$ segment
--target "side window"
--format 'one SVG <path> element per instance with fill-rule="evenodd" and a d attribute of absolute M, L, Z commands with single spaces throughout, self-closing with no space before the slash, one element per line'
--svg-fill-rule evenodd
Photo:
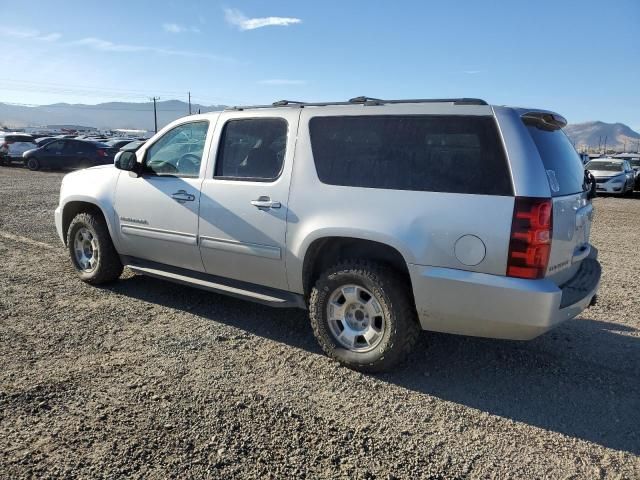
<path fill-rule="evenodd" d="M 60 153 L 64 150 L 65 142 L 63 141 L 54 141 L 45 146 L 43 149 L 49 153 Z"/>
<path fill-rule="evenodd" d="M 288 124 L 283 118 L 255 118 L 247 119 L 230 120 L 225 124 L 219 144 L 214 177 L 232 179 L 252 179 L 258 181 L 267 181 L 276 179 L 280 174 L 284 159 L 286 148 Z"/>
<path fill-rule="evenodd" d="M 64 153 L 67 154 L 77 154 L 78 152 L 82 152 L 83 148 L 82 149 L 83 144 L 81 142 L 75 141 L 67 141 L 65 142 Z"/>
<path fill-rule="evenodd" d="M 198 177 L 209 123 L 209 121 L 198 121 L 177 126 L 166 133 L 146 151 L 145 164 L 145 172 L 155 175 L 163 175 L 187 177 Z"/>
<path fill-rule="evenodd" d="M 492 117 L 427 115 L 399 116 L 383 116 L 313 117 L 309 124 L 312 150 L 317 173 L 321 182 L 332 185 L 387 189 L 495 195 L 512 195 L 513 191 L 506 157 L 500 141 L 496 124 Z"/>

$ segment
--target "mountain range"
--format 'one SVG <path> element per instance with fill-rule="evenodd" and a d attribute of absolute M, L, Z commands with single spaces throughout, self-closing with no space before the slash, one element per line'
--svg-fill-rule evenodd
<path fill-rule="evenodd" d="M 107 129 L 121 128 L 126 129 L 141 129 L 154 131 L 153 103 L 110 102 L 93 105 L 60 103 L 38 106 L 27 106 L 4 103 L 0 103 L 0 124 L 12 128 L 61 124 L 72 124 Z M 598 121 L 584 122 L 566 126 L 565 131 L 577 149 L 604 147 L 605 141 L 608 149 L 621 151 L 625 148 L 636 152 L 640 146 L 640 134 L 622 123 L 607 123 Z M 189 107 L 187 103 L 177 100 L 157 101 L 158 129 L 174 120 L 188 114 Z M 191 108 L 192 113 L 224 110 L 225 105 L 215 105 L 209 106 L 193 104 Z"/>
<path fill-rule="evenodd" d="M 603 151 L 606 143 L 606 150 L 612 149 L 618 151 L 640 151 L 640 134 L 624 124 L 620 123 L 607 123 L 599 121 L 588 122 L 568 125 L 564 130 L 569 137 L 576 148 L 580 151 L 585 147 L 597 148 L 599 146 Z"/>
<path fill-rule="evenodd" d="M 66 125 L 76 125 L 92 127 L 100 129 L 142 129 L 150 131 L 154 131 L 154 123 L 153 102 L 138 103 L 126 102 L 110 102 L 93 105 L 60 103 L 40 106 L 26 106 L 4 103 L 0 103 L 0 124 L 12 128 L 18 128 L 27 126 Z M 189 113 L 188 103 L 178 100 L 158 101 L 156 105 L 158 125 L 158 130 L 172 121 Z M 224 105 L 206 106 L 192 103 L 191 109 L 192 113 L 224 110 Z"/>

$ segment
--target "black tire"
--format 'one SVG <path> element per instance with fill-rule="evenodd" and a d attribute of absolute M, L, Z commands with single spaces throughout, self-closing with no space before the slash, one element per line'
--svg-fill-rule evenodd
<path fill-rule="evenodd" d="M 349 260 L 340 263 L 322 273 L 312 290 L 309 301 L 310 321 L 316 338 L 325 353 L 345 366 L 352 369 L 365 372 L 378 372 L 389 371 L 402 362 L 413 348 L 419 337 L 421 329 L 419 325 L 409 282 L 394 270 L 377 263 L 361 260 Z M 371 350 L 364 352 L 354 351 L 341 345 L 331 331 L 328 318 L 328 304 L 331 294 L 343 285 L 355 285 L 363 287 L 373 294 L 384 314 L 386 325 L 379 344 Z"/>
<path fill-rule="evenodd" d="M 98 285 L 114 281 L 118 279 L 122 273 L 123 267 L 120 258 L 113 245 L 107 226 L 102 216 L 98 214 L 88 213 L 79 213 L 74 218 L 71 223 L 67 232 L 67 246 L 72 264 L 80 276 L 81 280 L 93 285 Z M 82 228 L 86 228 L 97 242 L 98 248 L 97 263 L 91 270 L 83 269 L 76 257 L 75 248 L 75 242 L 76 234 Z"/>
<path fill-rule="evenodd" d="M 40 164 L 39 162 L 36 158 L 32 157 L 28 157 L 25 162 L 25 166 L 30 170 L 32 171 L 36 171 L 40 169 Z"/>

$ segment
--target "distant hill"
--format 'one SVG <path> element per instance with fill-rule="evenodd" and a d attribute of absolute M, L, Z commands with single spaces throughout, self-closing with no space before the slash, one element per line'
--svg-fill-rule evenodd
<path fill-rule="evenodd" d="M 110 102 L 93 105 L 60 103 L 50 105 L 31 107 L 0 103 L 0 125 L 5 125 L 13 127 L 38 126 L 57 124 L 70 124 L 94 127 L 101 129 L 112 129 L 117 128 L 154 130 L 153 103 Z M 188 114 L 188 104 L 179 100 L 157 101 L 158 129 L 174 120 Z M 205 106 L 192 103 L 192 112 L 197 113 L 199 109 L 202 113 L 225 109 L 224 105 Z"/>
<path fill-rule="evenodd" d="M 622 123 L 615 123 L 611 124 L 598 121 L 588 122 L 568 125 L 564 130 L 579 151 L 583 145 L 594 148 L 597 148 L 599 144 L 604 148 L 605 137 L 607 149 L 622 151 L 626 145 L 627 150 L 637 151 L 640 134 Z"/>

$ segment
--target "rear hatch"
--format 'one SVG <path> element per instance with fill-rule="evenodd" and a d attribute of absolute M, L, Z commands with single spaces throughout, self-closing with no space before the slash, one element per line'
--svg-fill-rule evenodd
<path fill-rule="evenodd" d="M 590 253 L 589 239 L 593 215 L 593 209 L 589 193 L 589 185 L 585 185 L 584 168 L 579 156 L 561 128 L 564 124 L 536 120 L 536 115 L 528 116 L 524 115 L 523 119 L 542 159 L 551 191 L 553 208 L 552 241 L 546 277 L 558 285 L 564 284 L 575 275 L 581 263 Z"/>
<path fill-rule="evenodd" d="M 28 136 L 20 135 L 9 135 L 4 137 L 4 141 L 7 145 L 8 155 L 14 157 L 20 157 L 25 152 L 29 150 L 37 148 L 37 145 L 32 137 Z"/>

